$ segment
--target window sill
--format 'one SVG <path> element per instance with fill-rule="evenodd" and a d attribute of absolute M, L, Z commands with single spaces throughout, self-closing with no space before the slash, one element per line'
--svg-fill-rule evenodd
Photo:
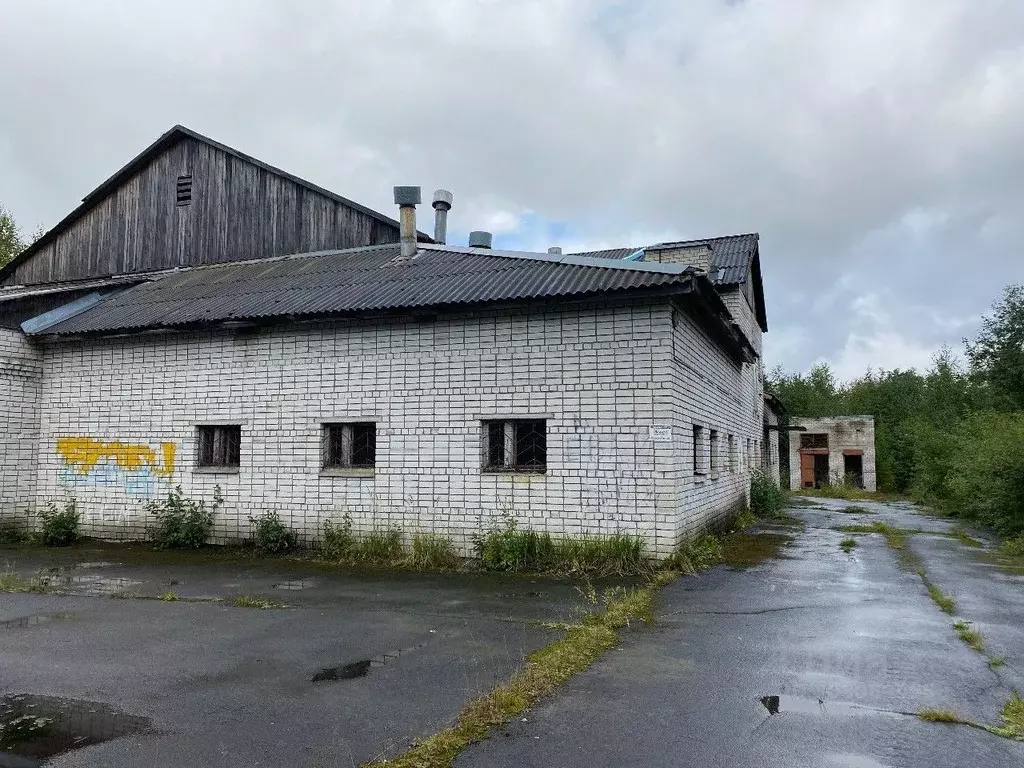
<path fill-rule="evenodd" d="M 547 470 L 508 470 L 482 469 L 480 474 L 499 477 L 547 477 Z"/>
<path fill-rule="evenodd" d="M 336 468 L 323 468 L 320 473 L 321 477 L 371 478 L 375 478 L 375 469 L 371 468 L 344 468 L 338 467 Z"/>
<path fill-rule="evenodd" d="M 240 468 L 238 467 L 224 466 L 204 466 L 200 467 L 196 467 L 192 470 L 194 474 L 239 474 Z"/>

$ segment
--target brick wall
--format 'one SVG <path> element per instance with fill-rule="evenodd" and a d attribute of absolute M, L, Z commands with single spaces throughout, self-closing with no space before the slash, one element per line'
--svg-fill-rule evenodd
<path fill-rule="evenodd" d="M 467 552 L 474 534 L 510 515 L 535 528 L 556 533 L 626 533 L 645 537 L 654 552 L 665 555 L 678 541 L 743 503 L 747 480 L 739 469 L 696 484 L 689 469 L 687 430 L 694 418 L 744 439 L 760 435 L 760 411 L 752 407 L 753 367 L 732 365 L 682 310 L 654 302 L 615 306 L 562 305 L 560 309 L 463 313 L 428 322 L 395 319 L 284 327 L 253 333 L 170 334 L 56 343 L 46 348 L 39 458 L 39 502 L 73 493 L 89 533 L 110 537 L 139 537 L 146 532 L 142 504 L 180 484 L 188 495 L 210 499 L 217 484 L 227 500 L 216 521 L 217 540 L 243 539 L 249 532 L 248 517 L 273 509 L 308 539 L 316 536 L 325 520 L 351 514 L 358 529 L 397 524 L 406 532 L 433 530 L 449 535 Z M 547 419 L 548 472 L 540 476 L 481 473 L 481 420 L 505 417 Z M 321 472 L 321 424 L 336 421 L 374 421 L 377 425 L 377 463 L 372 476 L 331 476 Z M 236 473 L 196 472 L 196 424 L 242 424 L 241 466 Z"/>
<path fill-rule="evenodd" d="M 32 505 L 36 472 L 35 462 L 39 436 L 39 397 L 41 385 L 42 353 L 29 343 L 22 332 L 0 328 L 0 417 L 3 427 L 3 436 L 0 443 L 0 519 L 24 523 L 28 508 Z"/>
<path fill-rule="evenodd" d="M 863 483 L 865 490 L 876 491 L 876 483 L 874 417 L 868 415 L 815 418 L 790 417 L 790 426 L 804 426 L 806 433 L 823 433 L 828 435 L 829 461 L 829 482 L 838 485 L 844 483 L 844 450 L 862 451 Z M 801 489 L 800 432 L 790 432 L 790 487 L 794 490 Z"/>

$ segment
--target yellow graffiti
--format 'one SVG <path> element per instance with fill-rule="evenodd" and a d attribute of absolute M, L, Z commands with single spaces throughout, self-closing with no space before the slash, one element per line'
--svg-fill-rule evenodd
<path fill-rule="evenodd" d="M 174 474 L 176 446 L 173 442 L 162 442 L 159 451 L 146 445 L 138 444 L 126 444 L 119 442 L 106 442 L 87 437 L 66 437 L 57 439 L 57 452 L 64 462 L 80 474 L 89 474 L 100 461 L 113 462 L 119 469 L 127 471 L 136 471 L 145 466 L 149 468 L 153 475 L 160 477 L 170 477 Z"/>

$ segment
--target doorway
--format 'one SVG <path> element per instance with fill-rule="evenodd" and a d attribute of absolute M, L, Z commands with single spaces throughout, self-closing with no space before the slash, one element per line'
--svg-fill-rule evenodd
<path fill-rule="evenodd" d="M 827 451 L 816 451 L 818 452 L 801 451 L 800 455 L 801 465 L 801 486 L 805 488 L 819 488 L 829 484 L 829 457 Z"/>
<path fill-rule="evenodd" d="M 856 488 L 863 489 L 863 455 L 859 454 L 844 454 L 844 479 L 846 483 L 851 485 Z"/>

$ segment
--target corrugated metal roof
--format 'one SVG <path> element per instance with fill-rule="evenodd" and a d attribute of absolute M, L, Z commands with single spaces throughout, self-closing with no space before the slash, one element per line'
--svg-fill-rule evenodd
<path fill-rule="evenodd" d="M 104 299 L 98 306 L 44 330 L 44 334 L 71 334 L 182 326 L 234 320 L 311 316 L 565 296 L 689 284 L 692 276 L 678 265 L 643 265 L 634 269 L 618 263 L 569 264 L 542 254 L 505 254 L 469 249 L 446 249 L 436 246 L 421 249 L 415 257 L 403 260 L 396 244 L 193 268 L 138 285 Z"/>
<path fill-rule="evenodd" d="M 684 247 L 702 245 L 707 245 L 711 250 L 710 260 L 713 267 L 717 268 L 717 272 L 712 275 L 713 283 L 720 285 L 741 285 L 746 282 L 759 238 L 757 233 L 743 234 L 692 240 L 659 243 L 650 245 Z M 641 246 L 634 248 L 620 248 L 586 252 L 574 254 L 589 257 L 623 259 L 638 250 Z"/>

